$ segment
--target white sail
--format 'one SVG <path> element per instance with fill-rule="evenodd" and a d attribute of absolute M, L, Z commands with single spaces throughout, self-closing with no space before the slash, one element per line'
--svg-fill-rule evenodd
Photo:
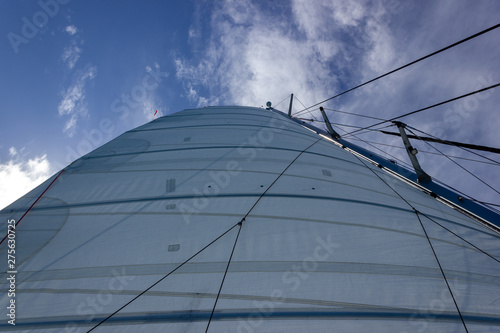
<path fill-rule="evenodd" d="M 72 332 L 167 332 L 426 332 L 500 332 L 500 236 L 496 231 L 370 163 L 280 113 L 270 110 L 242 107 L 211 107 L 184 111 L 158 119 L 130 131 L 81 158 L 0 212 L 1 231 L 6 234 L 9 221 L 17 223 L 15 238 L 15 274 L 7 265 L 8 237 L 0 245 L 1 290 L 8 290 L 12 281 L 6 279 L 15 275 L 15 297 L 2 291 L 0 306 L 8 315 L 11 300 L 15 300 L 15 326 L 8 323 L 9 316 L 0 323 L 1 331 Z"/>

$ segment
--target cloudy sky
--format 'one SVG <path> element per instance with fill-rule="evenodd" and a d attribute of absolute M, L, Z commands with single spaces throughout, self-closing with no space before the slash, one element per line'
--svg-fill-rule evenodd
<path fill-rule="evenodd" d="M 126 131 L 151 120 L 155 116 L 170 114 L 186 108 L 210 105 L 235 105 L 262 106 L 270 99 L 278 109 L 287 110 L 289 94 L 295 93 L 294 113 L 316 103 L 390 70 L 494 25 L 500 23 L 500 2 L 496 0 L 465 0 L 415 1 L 389 0 L 371 1 L 301 0 L 253 1 L 247 0 L 207 1 L 133 1 L 61 0 L 19 1 L 0 0 L 0 209 L 75 159 Z M 324 104 L 325 108 L 386 119 L 500 82 L 500 28 L 367 86 Z M 500 88 L 401 119 L 410 126 L 444 139 L 500 147 Z M 434 145 L 464 167 L 495 189 L 488 187 L 424 143 L 414 141 L 422 167 L 432 176 L 480 200 L 500 204 L 500 188 L 498 155 L 481 153 L 491 160 L 450 147 Z M 383 152 L 407 162 L 400 139 L 375 132 L 352 137 L 355 143 L 366 144 L 358 139 L 370 141 Z M 329 110 L 330 120 L 334 123 L 352 126 L 367 126 L 377 121 Z M 319 111 L 313 108 L 304 118 L 318 117 Z M 354 128 L 342 126 L 336 128 L 341 134 Z"/>

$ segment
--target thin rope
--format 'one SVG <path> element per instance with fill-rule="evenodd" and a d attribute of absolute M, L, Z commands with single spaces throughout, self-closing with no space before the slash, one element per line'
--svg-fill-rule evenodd
<path fill-rule="evenodd" d="M 154 283 L 149 287 L 143 291 L 121 307 L 90 329 L 87 333 L 92 331 L 99 326 L 115 315 L 120 311 L 133 302 L 148 291 L 158 284 L 173 273 L 195 257 L 217 241 L 218 240 L 228 233 L 234 228 L 239 225 L 240 225 L 241 221 L 231 227 L 208 244 L 189 258 Z"/>
<path fill-rule="evenodd" d="M 366 118 L 371 119 L 383 121 L 387 120 L 383 118 L 381 118 L 359 114 L 356 113 L 343 111 L 329 108 L 324 107 L 324 110 L 340 113 Z"/>
<path fill-rule="evenodd" d="M 207 333 L 216 307 L 217 302 L 225 280 L 228 270 L 236 245 L 241 229 L 242 221 L 243 223 L 254 208 L 270 189 L 299 157 L 306 151 L 319 141 L 322 139 L 320 138 L 299 153 L 289 164 L 271 184 L 267 188 L 256 201 L 253 205 L 249 210 L 243 219 L 238 223 L 240 226 L 229 260 L 220 286 L 219 291 L 206 328 L 205 333 Z"/>
<path fill-rule="evenodd" d="M 447 228 L 438 222 L 436 221 L 426 214 L 422 212 L 418 211 L 418 213 L 442 228 L 471 246 L 478 251 L 486 255 L 494 260 L 500 264 L 500 260 L 496 258 L 492 255 L 473 244 L 457 234 L 451 230 Z"/>
<path fill-rule="evenodd" d="M 352 137 L 353 137 L 359 141 L 360 141 L 375 149 L 376 149 L 389 156 L 395 160 L 399 161 L 402 164 L 406 166 L 411 168 L 411 165 L 398 158 L 379 148 L 360 138 L 355 135 L 352 135 Z M 341 128 L 338 129 L 344 132 L 347 132 Z"/>
<path fill-rule="evenodd" d="M 359 126 L 343 124 L 332 122 L 330 122 L 331 125 L 342 126 L 344 127 L 355 128 L 363 129 L 363 127 Z M 303 118 L 295 118 L 297 119 L 314 122 L 325 123 L 327 123 L 323 120 L 318 120 Z M 379 129 L 368 129 L 368 131 L 380 132 L 379 131 Z M 388 126 L 393 126 L 392 124 Z"/>
<path fill-rule="evenodd" d="M 500 166 L 500 164 L 496 163 L 489 162 L 477 160 L 478 159 L 472 159 L 454 155 L 446 155 L 451 158 L 458 159 L 475 162 L 483 164 L 493 165 L 496 166 Z M 382 146 L 385 146 L 398 149 L 406 149 L 405 147 L 377 142 L 368 140 L 364 140 L 355 138 L 351 138 L 348 140 L 363 141 Z M 442 154 L 434 152 L 419 149 L 419 153 L 424 153 L 433 155 L 442 156 Z"/>
<path fill-rule="evenodd" d="M 391 121 L 421 112 L 429 109 L 449 103 L 475 94 L 495 88 L 499 86 L 500 86 L 500 83 L 498 83 L 493 85 L 474 91 L 455 97 L 429 106 L 412 111 L 396 117 L 362 128 L 364 129 L 368 129 L 382 124 Z M 363 129 L 359 129 L 354 131 L 350 133 L 347 134 L 349 135 L 360 131 Z"/>
<path fill-rule="evenodd" d="M 355 157 L 367 168 L 373 173 L 387 186 L 406 203 L 412 208 L 415 213 L 422 228 L 427 239 L 436 261 L 442 274 L 444 280 L 452 297 L 457 310 L 465 330 L 468 333 L 468 330 L 460 310 L 457 304 L 450 286 L 448 282 L 439 260 L 435 251 L 425 228 L 422 223 L 420 218 L 418 214 L 418 210 L 410 204 L 408 200 L 407 200 L 400 194 L 391 186 L 379 175 L 371 168 L 367 166 L 361 158 L 354 154 Z"/>
<path fill-rule="evenodd" d="M 424 141 L 425 143 L 441 154 L 449 160 L 465 171 L 472 176 L 491 189 L 495 192 L 500 195 L 500 192 L 477 176 L 467 169 L 452 159 L 435 147 L 428 142 Z M 418 137 L 418 135 L 409 128 L 407 128 L 409 132 Z"/>
<path fill-rule="evenodd" d="M 275 108 L 276 108 L 282 103 L 289 98 L 290 95 L 289 95 L 286 97 L 280 102 L 274 106 L 272 107 Z"/>
<path fill-rule="evenodd" d="M 465 330 L 468 333 L 468 330 L 462 315 L 455 298 L 451 288 L 449 284 L 444 271 L 438 258 L 434 248 L 425 228 L 420 218 L 418 210 L 414 210 L 415 213 L 422 228 L 424 232 L 430 247 L 432 251 L 440 270 L 446 284 L 454 303 L 459 315 Z"/>
<path fill-rule="evenodd" d="M 211 313 L 205 332 L 206 333 L 207 333 L 217 304 L 227 273 L 233 256 L 238 239 L 241 231 L 242 225 L 244 219 L 238 223 L 239 227 L 237 235 L 227 264 L 226 267 L 223 278 L 221 282 L 219 290 L 213 307 Z"/>
<path fill-rule="evenodd" d="M 354 87 L 334 96 L 324 100 L 298 112 L 297 115 L 306 110 L 314 107 L 333 99 L 345 94 L 377 80 L 396 72 L 419 62 L 447 50 L 452 48 L 467 41 L 500 27 L 500 23 L 493 26 L 470 36 L 459 41 L 427 55 L 404 65 L 388 72 Z"/>
<path fill-rule="evenodd" d="M 244 221 L 246 218 L 258 203 L 265 195 L 269 190 L 278 180 L 290 167 L 302 154 L 322 139 L 320 138 L 314 142 L 306 148 L 301 151 L 294 159 L 280 174 L 269 186 L 262 194 L 253 205 L 249 210 L 243 219 Z"/>
<path fill-rule="evenodd" d="M 456 146 L 456 147 L 475 155 L 476 155 L 482 158 L 490 161 L 498 165 L 500 165 L 500 162 L 490 158 L 478 153 L 463 147 Z M 436 139 L 440 139 L 433 135 L 420 130 L 414 127 L 410 126 L 407 125 L 407 127 Z"/>
<path fill-rule="evenodd" d="M 492 204 L 485 202 L 480 201 L 461 191 L 445 183 L 439 179 L 433 176 L 433 180 L 441 185 L 450 189 L 461 195 L 469 200 L 481 203 L 486 205 L 499 206 L 500 208 L 500 205 Z M 353 135 L 354 138 L 350 138 L 350 140 L 355 140 L 363 142 L 367 144 L 370 143 L 382 145 L 396 148 L 405 149 L 407 148 L 397 146 L 384 144 L 376 142 L 372 142 L 358 138 Z M 386 154 L 394 158 L 408 168 L 412 168 L 411 165 L 383 151 Z M 430 152 L 423 151 L 419 150 L 419 152 L 423 152 L 436 155 L 443 156 L 441 154 Z M 475 160 L 471 160 L 480 163 L 489 163 Z M 454 158 L 460 158 L 459 156 Z"/>
<path fill-rule="evenodd" d="M 486 205 L 495 206 L 500 207 L 500 204 L 496 204 L 482 201 L 475 199 L 470 198 L 472 199 L 470 200 Z"/>
<path fill-rule="evenodd" d="M 316 121 L 320 122 L 313 113 L 309 110 L 308 111 L 308 112 L 315 120 Z M 294 98 L 305 108 L 305 106 L 294 94 Z"/>

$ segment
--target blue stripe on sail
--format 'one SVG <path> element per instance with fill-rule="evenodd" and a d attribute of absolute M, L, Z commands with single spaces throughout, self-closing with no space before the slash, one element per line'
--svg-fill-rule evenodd
<path fill-rule="evenodd" d="M 451 313 L 438 313 L 419 311 L 412 312 L 367 311 L 273 311 L 270 309 L 265 312 L 261 312 L 254 308 L 252 311 L 230 312 L 214 312 L 212 320 L 253 320 L 257 318 L 282 319 L 294 319 L 313 320 L 320 319 L 343 320 L 347 319 L 356 320 L 370 320 L 374 319 L 383 320 L 407 320 L 416 321 L 420 320 L 454 322 L 460 323 L 460 315 Z M 134 321 L 141 324 L 148 323 L 191 322 L 208 320 L 210 313 L 209 311 L 187 311 L 185 312 L 155 313 L 145 314 L 115 316 L 108 319 L 107 323 L 127 324 L 133 325 Z M 80 317 L 63 317 L 60 319 L 42 321 L 24 322 L 20 319 L 15 323 L 18 328 L 40 327 L 53 327 L 70 325 L 72 324 L 76 326 L 81 325 L 87 326 L 96 324 L 102 321 L 106 317 L 96 317 L 91 320 Z M 500 317 L 496 316 L 484 316 L 469 314 L 471 315 L 463 315 L 464 320 L 471 323 L 500 325 Z M 0 324 L 0 327 L 6 327 L 11 325 L 5 324 Z"/>

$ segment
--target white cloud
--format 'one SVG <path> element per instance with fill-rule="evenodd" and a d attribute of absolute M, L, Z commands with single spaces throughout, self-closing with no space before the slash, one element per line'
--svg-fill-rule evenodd
<path fill-rule="evenodd" d="M 166 108 L 162 106 L 158 106 L 158 105 L 155 101 L 155 100 L 151 93 L 150 95 L 141 102 L 140 108 L 142 111 L 144 117 L 145 117 L 148 122 L 159 117 L 160 117 L 164 116 L 166 109 Z M 156 111 L 156 116 L 155 114 Z"/>
<path fill-rule="evenodd" d="M 72 83 L 63 94 L 63 97 L 58 107 L 58 114 L 61 116 L 69 114 L 70 118 L 66 123 L 63 132 L 71 137 L 74 133 L 77 125 L 78 118 L 87 114 L 87 110 L 85 102 L 85 91 L 87 83 L 96 77 L 97 70 L 95 66 L 87 66 L 84 70 L 77 72 Z"/>
<path fill-rule="evenodd" d="M 48 178 L 53 172 L 52 168 L 45 154 L 41 156 L 26 160 L 22 159 L 18 154 L 16 148 L 12 147 L 8 150 L 13 158 L 4 164 L 0 164 L 0 209 L 5 207 L 40 184 Z"/>
<path fill-rule="evenodd" d="M 79 60 L 82 49 L 80 48 L 76 45 L 72 45 L 65 48 L 61 57 L 61 58 L 66 64 L 71 71 L 74 67 L 77 61 Z"/>
<path fill-rule="evenodd" d="M 340 1 L 325 1 L 311 5 L 311 1 L 301 0 L 293 1 L 291 10 L 293 14 L 287 22 L 260 9 L 257 5 L 241 0 L 228 0 L 219 5 L 212 15 L 212 34 L 200 60 L 177 57 L 175 61 L 177 78 L 185 84 L 187 98 L 198 106 L 217 103 L 229 104 L 260 105 L 269 100 L 281 100 L 289 94 L 294 93 L 305 103 L 311 104 L 334 93 L 343 78 L 340 74 L 347 68 L 353 66 L 376 70 L 393 60 L 390 36 L 381 18 L 384 14 L 384 9 L 369 10 L 363 1 L 354 1 L 347 3 Z M 352 55 L 352 41 L 341 40 L 339 32 L 348 28 L 352 29 L 363 42 L 353 48 L 359 55 L 354 62 L 346 61 L 346 58 L 354 59 Z"/>
<path fill-rule="evenodd" d="M 477 22 L 472 25 L 463 25 L 469 13 L 476 12 L 476 17 L 485 17 L 496 24 L 491 8 L 444 2 L 424 4 L 395 1 L 323 1 L 293 0 L 283 12 L 267 10 L 265 5 L 241 0 L 227 0 L 214 2 L 210 20 L 210 30 L 203 30 L 205 44 L 193 46 L 195 58 L 175 57 L 176 76 L 184 84 L 186 98 L 195 105 L 232 104 L 259 106 L 270 100 L 276 104 L 292 92 L 308 106 L 341 92 L 483 29 L 486 23 Z M 499 64 L 489 55 L 496 35 L 484 35 L 481 43 L 477 41 L 434 57 L 325 104 L 325 106 L 387 119 L 477 89 L 482 77 L 498 72 Z M 495 147 L 498 138 L 496 126 L 500 120 L 493 112 L 500 98 L 480 99 L 477 110 L 467 111 L 461 103 L 450 104 L 440 110 L 431 110 L 404 120 L 410 124 L 451 140 L 480 143 Z M 454 166 L 442 167 L 444 162 L 427 155 L 423 167 L 430 173 L 458 188 L 464 183 L 453 178 L 448 170 Z M 361 126 L 371 125 L 373 121 L 335 113 L 331 121 Z M 377 134 L 365 134 L 364 139 L 401 145 L 399 140 L 382 138 Z M 383 149 L 407 161 L 404 150 L 390 149 Z M 472 186 L 467 191 L 474 195 L 482 195 L 481 189 Z M 491 180 L 494 173 L 487 171 L 483 176 Z M 300 103 L 294 103 L 294 110 L 301 109 Z M 484 45 L 482 49 L 474 45 Z M 424 151 L 431 148 L 423 146 Z"/>
<path fill-rule="evenodd" d="M 190 39 L 199 38 L 200 38 L 201 34 L 200 31 L 192 27 L 190 27 L 188 31 L 188 35 Z"/>
<path fill-rule="evenodd" d="M 71 36 L 70 41 L 70 45 L 64 48 L 63 52 L 61 56 L 62 61 L 66 64 L 71 71 L 75 66 L 80 57 L 82 50 L 76 43 L 83 43 L 77 36 L 73 36 L 79 31 L 74 25 L 69 25 L 65 27 L 65 31 Z"/>
<path fill-rule="evenodd" d="M 65 30 L 68 34 L 73 35 L 75 35 L 78 31 L 78 29 L 73 25 L 69 25 L 67 26 L 66 26 Z"/>

